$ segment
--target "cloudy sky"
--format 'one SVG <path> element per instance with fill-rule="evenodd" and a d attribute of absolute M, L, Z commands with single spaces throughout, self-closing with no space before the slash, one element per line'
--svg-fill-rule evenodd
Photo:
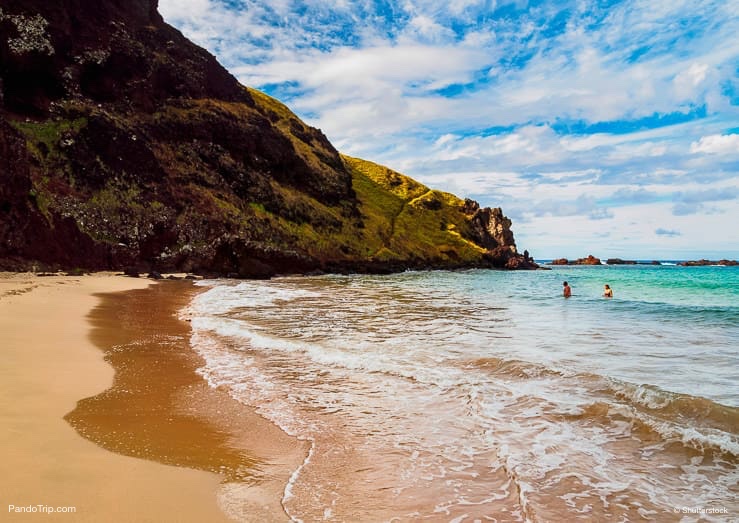
<path fill-rule="evenodd" d="M 550 0 L 159 0 L 164 19 L 211 52 L 245 84 L 264 91 L 286 103 L 309 124 L 321 128 L 340 151 L 389 166 L 435 188 L 478 200 L 483 206 L 500 206 L 512 220 L 517 244 L 537 258 L 596 256 L 653 259 L 739 256 L 739 0 Z"/>

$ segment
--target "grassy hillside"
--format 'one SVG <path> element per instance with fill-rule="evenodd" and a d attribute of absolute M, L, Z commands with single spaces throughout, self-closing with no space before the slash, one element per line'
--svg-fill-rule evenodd
<path fill-rule="evenodd" d="M 399 173 L 380 165 L 361 159 L 343 156 L 352 176 L 353 186 L 360 204 L 359 208 L 364 222 L 363 242 L 369 257 L 380 260 L 399 259 L 415 259 L 421 261 L 432 261 L 454 265 L 460 262 L 473 262 L 481 260 L 486 250 L 465 238 L 469 236 L 469 216 L 463 213 L 464 201 L 451 194 L 431 189 Z"/>

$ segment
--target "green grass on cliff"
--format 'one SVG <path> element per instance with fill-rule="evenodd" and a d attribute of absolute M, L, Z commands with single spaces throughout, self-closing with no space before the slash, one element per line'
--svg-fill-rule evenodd
<path fill-rule="evenodd" d="M 365 241 L 375 249 L 374 255 L 381 259 L 395 257 L 447 261 L 452 264 L 457 261 L 471 261 L 480 259 L 485 250 L 462 237 L 467 232 L 468 219 L 462 211 L 463 201 L 452 194 L 432 190 L 410 178 L 385 167 L 365 160 L 344 156 L 344 160 L 352 174 L 354 187 L 365 223 Z"/>
<path fill-rule="evenodd" d="M 42 157 L 51 152 L 57 152 L 64 134 L 68 132 L 75 134 L 88 123 L 86 118 L 78 118 L 73 120 L 68 120 L 62 119 L 58 120 L 52 119 L 40 122 L 30 121 L 10 121 L 11 125 L 23 133 L 26 138 L 30 151 Z M 46 149 L 43 153 L 40 149 Z"/>
<path fill-rule="evenodd" d="M 39 174 L 32 170 L 34 174 L 31 178 L 32 187 L 29 195 L 35 203 L 40 213 L 50 224 L 52 220 L 52 210 L 59 185 L 66 186 L 74 183 L 69 162 L 64 151 L 64 142 L 77 134 L 88 123 L 86 118 L 74 119 L 53 119 L 42 121 L 10 121 L 8 122 L 24 135 L 28 151 L 42 168 L 43 173 Z M 64 175 L 64 180 L 60 181 L 60 174 Z"/>
<path fill-rule="evenodd" d="M 72 119 L 52 119 L 38 122 L 34 121 L 10 121 L 11 124 L 25 136 L 29 153 L 49 172 L 64 173 L 68 176 L 69 181 L 73 181 L 68 159 L 64 149 L 77 134 L 88 122 L 86 117 Z"/>
<path fill-rule="evenodd" d="M 279 239 L 275 238 L 273 245 L 284 248 L 283 241 L 319 259 L 341 261 L 378 261 L 387 262 L 409 260 L 453 266 L 481 259 L 484 249 L 462 237 L 467 230 L 469 220 L 462 211 L 463 201 L 451 194 L 431 190 L 409 178 L 376 164 L 355 158 L 343 157 L 351 174 L 360 215 L 359 219 L 348 219 L 342 215 L 342 208 L 328 206 L 293 188 L 276 185 L 272 189 L 293 206 L 305 206 L 318 215 L 326 216 L 325 222 L 331 217 L 340 225 L 336 227 L 320 228 L 308 223 L 290 220 L 270 212 L 261 203 L 250 203 L 250 212 L 269 225 L 270 229 L 280 231 Z"/>

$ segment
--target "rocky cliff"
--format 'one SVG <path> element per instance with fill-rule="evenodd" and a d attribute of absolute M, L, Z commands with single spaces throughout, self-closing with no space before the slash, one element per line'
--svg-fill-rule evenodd
<path fill-rule="evenodd" d="M 247 277 L 267 277 L 275 273 L 323 271 L 392 271 L 412 268 L 492 267 L 535 268 L 533 261 L 518 254 L 508 220 L 499 209 L 480 209 L 476 203 L 428 189 L 403 175 L 369 162 L 341 156 L 322 133 L 299 120 L 288 108 L 262 93 L 240 85 L 208 52 L 194 45 L 159 17 L 156 0 L 0 0 L 0 268 L 19 269 L 35 264 L 50 267 L 102 269 L 136 266 L 144 270 L 182 270 Z"/>

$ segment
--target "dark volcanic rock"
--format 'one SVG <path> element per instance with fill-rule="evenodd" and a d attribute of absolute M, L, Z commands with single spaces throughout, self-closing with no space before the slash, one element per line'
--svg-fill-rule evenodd
<path fill-rule="evenodd" d="M 608 258 L 606 262 L 609 265 L 633 265 L 637 264 L 637 262 L 632 260 L 624 260 L 620 258 Z"/>
<path fill-rule="evenodd" d="M 20 255 L 27 247 L 25 234 L 30 226 L 43 224 L 44 220 L 39 214 L 31 211 L 31 183 L 28 165 L 29 161 L 24 138 L 4 121 L 0 120 L 0 170 L 3 174 L 3 178 L 0 184 L 0 245 L 7 256 Z"/>
<path fill-rule="evenodd" d="M 251 94 L 210 55 L 163 22 L 156 9 L 157 1 L 0 0 L 1 161 L 0 212 L 4 214 L 0 230 L 0 258 L 95 268 L 119 267 L 135 262 L 167 268 L 195 269 L 209 266 L 213 240 L 225 232 L 254 236 L 275 236 L 268 224 L 250 218 L 248 202 L 260 202 L 269 212 L 288 220 L 336 226 L 337 220 L 323 216 L 275 191 L 275 181 L 328 205 L 355 205 L 351 179 L 338 153 L 320 131 L 300 125 L 303 137 L 313 148 L 302 152 L 254 101 Z"/>
<path fill-rule="evenodd" d="M 466 198 L 464 210 L 466 214 L 471 215 L 472 233 L 474 239 L 476 243 L 488 249 L 495 249 L 498 247 L 508 247 L 512 252 L 516 253 L 516 247 L 511 228 L 511 220 L 504 216 L 501 208 L 480 208 L 478 203 Z"/>
<path fill-rule="evenodd" d="M 699 260 L 695 260 L 682 262 L 678 265 L 685 266 L 710 266 L 714 265 L 727 266 L 735 266 L 739 264 L 736 260 L 722 259 L 717 261 L 713 261 L 706 259 L 701 259 Z"/>
<path fill-rule="evenodd" d="M 157 10 L 158 2 L 154 0 L 62 0 L 51 2 L 47 0 L 2 0 L 0 19 L 4 38 L 0 38 L 0 55 L 3 66 L 3 92 L 6 110 L 16 113 L 42 115 L 48 112 L 51 103 L 68 97 L 81 96 L 99 103 L 114 103 L 121 107 L 134 107 L 144 110 L 154 110 L 159 102 L 176 97 L 199 98 L 215 98 L 253 104 L 249 95 L 229 73 L 208 52 L 185 39 L 180 32 L 164 23 Z"/>
<path fill-rule="evenodd" d="M 489 252 L 486 257 L 494 267 L 519 270 L 524 269 L 535 269 L 539 267 L 525 250 L 525 255 L 518 254 L 511 227 L 511 220 L 504 215 L 501 208 L 480 208 L 478 203 L 467 198 L 464 203 L 464 213 L 471 216 L 471 239 L 479 245 L 486 248 Z"/>
<path fill-rule="evenodd" d="M 225 239 L 217 248 L 213 260 L 207 269 L 221 274 L 227 274 L 235 278 L 267 279 L 277 274 L 296 273 L 305 273 L 316 269 L 319 265 L 319 261 L 300 254 L 300 253 L 277 249 L 267 244 L 249 241 L 234 237 Z"/>
<path fill-rule="evenodd" d="M 32 166 L 23 137 L 3 120 L 0 120 L 0 265 L 14 270 L 29 268 L 22 260 L 34 260 L 48 267 L 105 266 L 110 253 L 106 247 L 98 245 L 79 230 L 75 221 L 47 209 L 45 214 L 38 194 L 34 191 L 31 177 Z"/>

